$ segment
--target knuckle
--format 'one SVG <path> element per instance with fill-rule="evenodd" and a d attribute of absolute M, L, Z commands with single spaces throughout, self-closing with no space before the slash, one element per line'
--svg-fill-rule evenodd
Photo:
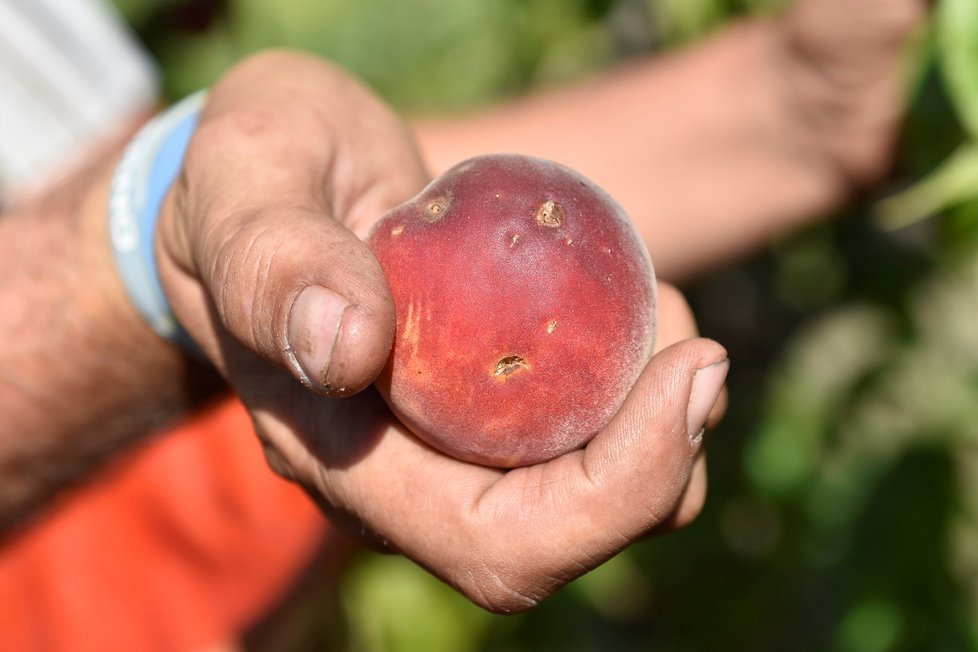
<path fill-rule="evenodd" d="M 510 576 L 495 570 L 485 569 L 474 578 L 472 584 L 465 593 L 476 604 L 490 612 L 498 614 L 514 614 L 523 612 L 536 606 L 541 601 L 528 588 L 524 580 L 515 580 Z"/>
<path fill-rule="evenodd" d="M 277 349 L 274 333 L 284 332 L 284 303 L 273 300 L 280 292 L 275 280 L 275 262 L 279 255 L 280 246 L 263 221 L 249 215 L 238 215 L 216 221 L 203 239 L 203 249 L 213 253 L 203 255 L 210 263 L 204 267 L 212 297 L 223 325 L 239 339 L 243 339 L 263 350 Z"/>
<path fill-rule="evenodd" d="M 545 598 L 567 582 L 571 578 L 560 575 L 548 575 L 539 561 L 532 563 L 526 563 L 519 561 L 503 561 L 495 557 L 481 559 L 456 576 L 451 583 L 475 604 L 488 611 L 497 614 L 515 614 L 524 612 L 536 606 Z"/>
<path fill-rule="evenodd" d="M 291 482 L 298 481 L 293 468 L 286 461 L 280 452 L 270 444 L 263 443 L 263 452 L 268 466 L 275 474 L 284 479 Z"/>
<path fill-rule="evenodd" d="M 184 162 L 185 176 L 190 180 L 206 176 L 213 167 L 224 161 L 245 160 L 241 156 L 252 155 L 262 141 L 276 137 L 277 132 L 272 116 L 257 110 L 239 108 L 201 121 L 192 138 L 187 150 Z"/>
<path fill-rule="evenodd" d="M 272 73 L 279 73 L 283 70 L 283 66 L 305 60 L 310 55 L 305 55 L 298 51 L 285 48 L 268 48 L 246 56 L 237 64 L 232 72 L 238 72 L 255 70 L 260 71 L 267 70 Z"/>

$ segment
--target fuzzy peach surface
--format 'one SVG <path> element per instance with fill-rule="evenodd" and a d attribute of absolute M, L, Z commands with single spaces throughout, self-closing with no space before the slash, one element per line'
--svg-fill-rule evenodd
<path fill-rule="evenodd" d="M 375 227 L 369 239 L 389 281 L 398 314 L 393 354 L 376 385 L 399 418 L 425 442 L 459 459 L 492 466 L 513 467 L 539 463 L 586 444 L 616 412 L 651 355 L 655 333 L 655 282 L 648 252 L 624 212 L 609 195 L 576 172 L 553 162 L 517 155 L 488 155 L 465 161 L 443 174 L 413 199 L 389 212 Z"/>

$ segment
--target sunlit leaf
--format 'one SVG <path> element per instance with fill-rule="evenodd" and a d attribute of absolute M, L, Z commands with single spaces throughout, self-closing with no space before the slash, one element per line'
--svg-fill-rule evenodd
<path fill-rule="evenodd" d="M 938 45 L 942 71 L 959 117 L 972 135 L 978 138 L 978 3 L 973 0 L 940 0 L 937 10 Z"/>

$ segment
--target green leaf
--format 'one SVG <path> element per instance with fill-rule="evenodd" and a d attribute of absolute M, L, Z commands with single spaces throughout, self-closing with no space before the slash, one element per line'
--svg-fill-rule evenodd
<path fill-rule="evenodd" d="M 724 3 L 719 0 L 646 0 L 649 8 L 657 23 L 661 28 L 667 42 L 672 43 L 680 43 L 701 36 L 722 22 L 726 16 L 726 9 Z"/>
<path fill-rule="evenodd" d="M 366 652 L 414 652 L 420 650 L 449 650 L 453 652 L 474 652 L 484 648 L 491 626 L 500 619 L 480 609 L 456 592 L 403 557 L 367 554 L 346 572 L 342 592 L 355 650 Z"/>
<path fill-rule="evenodd" d="M 968 143 L 957 150 L 926 177 L 909 188 L 880 202 L 876 208 L 877 218 L 884 228 L 895 230 L 931 216 L 941 210 L 970 199 L 978 198 L 978 143 Z"/>
<path fill-rule="evenodd" d="M 978 3 L 974 0 L 941 0 L 936 13 L 938 36 L 938 44 L 941 69 L 947 84 L 951 98 L 959 117 L 966 128 L 973 137 L 978 137 Z"/>

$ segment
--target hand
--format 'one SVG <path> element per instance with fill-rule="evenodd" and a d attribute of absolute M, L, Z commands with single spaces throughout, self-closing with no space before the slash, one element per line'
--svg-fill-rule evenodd
<path fill-rule="evenodd" d="M 378 546 L 405 554 L 489 610 L 506 612 L 524 609 L 648 533 L 685 525 L 698 513 L 706 493 L 701 431 L 717 401 L 727 369 L 726 352 L 714 342 L 698 339 L 687 307 L 674 288 L 660 286 L 660 347 L 615 419 L 585 448 L 547 463 L 508 472 L 459 462 L 424 445 L 396 422 L 373 389 L 339 400 L 367 386 L 387 359 L 394 325 L 393 305 L 380 267 L 360 239 L 385 210 L 419 191 L 426 179 L 410 141 L 398 120 L 358 84 L 324 62 L 279 52 L 246 61 L 215 87 L 188 151 L 184 173 L 172 191 L 161 218 L 158 250 L 162 280 L 178 317 L 249 408 L 272 468 L 303 485 L 331 516 Z"/>
<path fill-rule="evenodd" d="M 811 137 L 823 143 L 835 157 L 838 169 L 845 178 L 864 183 L 872 181 L 888 170 L 904 104 L 905 60 L 903 55 L 911 33 L 922 26 L 930 3 L 926 0 L 798 0 L 777 21 L 777 31 L 784 56 L 775 59 L 781 63 L 785 89 L 794 95 L 794 106 L 801 118 L 813 127 Z"/>
<path fill-rule="evenodd" d="M 695 335 L 692 318 L 682 296 L 670 286 L 659 285 L 662 326 L 657 352 L 616 417 L 586 448 L 535 466 L 506 471 L 459 462 L 424 445 L 394 420 L 374 390 L 340 401 L 309 394 L 287 397 L 290 380 L 282 376 L 270 394 L 267 380 L 247 387 L 244 401 L 260 412 L 256 425 L 269 446 L 284 456 L 282 462 L 334 520 L 378 549 L 405 554 L 484 608 L 501 614 L 523 611 L 638 540 L 687 525 L 699 514 L 706 496 L 706 469 L 701 428 L 722 413 L 721 388 L 727 367 L 726 352 L 711 340 L 685 339 Z"/>

